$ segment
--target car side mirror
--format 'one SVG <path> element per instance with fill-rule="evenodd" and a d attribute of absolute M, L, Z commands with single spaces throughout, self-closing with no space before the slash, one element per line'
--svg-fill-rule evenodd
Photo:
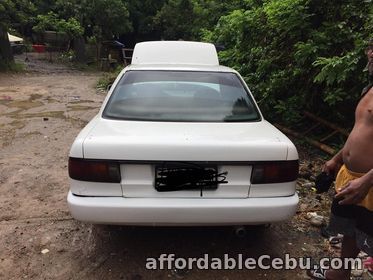
<path fill-rule="evenodd" d="M 112 83 L 110 83 L 109 85 L 108 83 L 106 90 L 109 91 L 111 89 L 112 85 Z"/>

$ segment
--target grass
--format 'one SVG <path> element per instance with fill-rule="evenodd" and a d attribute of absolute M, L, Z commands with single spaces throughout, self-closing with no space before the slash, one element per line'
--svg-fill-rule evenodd
<path fill-rule="evenodd" d="M 16 73 L 24 71 L 24 64 L 20 63 L 12 62 L 8 63 L 2 62 L 0 60 L 0 71 L 3 72 L 14 72 Z"/>
<path fill-rule="evenodd" d="M 123 67 L 124 66 L 118 66 L 116 69 L 111 72 L 105 73 L 98 81 L 96 86 L 100 89 L 106 90 L 109 85 L 112 84 L 120 72 L 122 71 Z"/>

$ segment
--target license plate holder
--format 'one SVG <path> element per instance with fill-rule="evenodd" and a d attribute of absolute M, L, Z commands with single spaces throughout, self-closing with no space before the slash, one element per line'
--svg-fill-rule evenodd
<path fill-rule="evenodd" d="M 166 163 L 161 165 L 157 165 L 155 168 L 155 189 L 159 192 L 175 191 L 186 190 L 202 190 L 206 189 L 210 190 L 214 190 L 218 188 L 218 179 L 219 175 L 218 173 L 218 169 L 216 165 L 198 165 L 186 163 L 177 164 L 171 163 Z"/>

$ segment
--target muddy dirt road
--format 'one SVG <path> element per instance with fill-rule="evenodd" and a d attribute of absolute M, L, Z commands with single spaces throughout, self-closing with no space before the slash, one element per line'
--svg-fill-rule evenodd
<path fill-rule="evenodd" d="M 212 257 L 223 257 L 225 253 L 235 258 L 239 253 L 246 257 L 256 257 L 263 254 L 268 254 L 274 257 L 289 253 L 292 257 L 330 255 L 325 242 L 319 235 L 319 230 L 308 225 L 304 218 L 304 213 L 308 211 L 320 210 L 325 203 L 324 198 L 312 199 L 313 203 L 303 205 L 300 213 L 292 221 L 266 229 L 253 229 L 243 238 L 236 237 L 231 228 L 155 228 L 94 226 L 77 222 L 70 217 L 66 202 L 66 195 L 68 190 L 67 159 L 70 146 L 76 135 L 89 119 L 97 113 L 105 94 L 94 89 L 100 74 L 79 72 L 62 66 L 33 61 L 27 71 L 19 74 L 0 74 L 0 275 L 0 279 L 124 279 L 132 280 L 155 279 L 304 279 L 304 272 L 299 270 L 291 271 L 236 270 L 230 271 L 183 271 L 161 270 L 149 271 L 145 269 L 146 257 L 157 257 L 163 253 L 173 253 L 181 257 L 200 257 L 207 253 Z"/>

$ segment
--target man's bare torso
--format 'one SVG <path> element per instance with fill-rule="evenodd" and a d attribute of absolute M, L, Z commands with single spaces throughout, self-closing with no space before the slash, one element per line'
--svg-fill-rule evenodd
<path fill-rule="evenodd" d="M 343 149 L 343 160 L 347 168 L 354 172 L 365 173 L 373 168 L 373 88 L 371 88 L 367 94 L 360 101 L 356 109 L 355 116 L 355 124 L 347 140 Z"/>

